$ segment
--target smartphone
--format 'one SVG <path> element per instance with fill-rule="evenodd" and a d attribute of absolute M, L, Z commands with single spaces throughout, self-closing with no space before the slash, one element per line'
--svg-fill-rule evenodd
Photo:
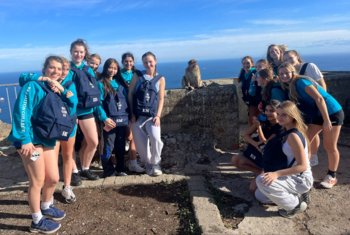
<path fill-rule="evenodd" d="M 32 161 L 36 161 L 40 156 L 40 153 L 36 151 L 34 151 L 31 156 L 30 158 Z"/>
<path fill-rule="evenodd" d="M 267 120 L 267 116 L 264 114 L 260 113 L 257 117 L 258 121 L 261 122 L 266 122 Z"/>

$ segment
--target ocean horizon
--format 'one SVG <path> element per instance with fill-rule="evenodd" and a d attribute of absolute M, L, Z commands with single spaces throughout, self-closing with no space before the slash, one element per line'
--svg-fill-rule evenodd
<path fill-rule="evenodd" d="M 196 59 L 200 67 L 202 79 L 204 80 L 222 78 L 236 78 L 238 75 L 241 68 L 241 58 L 231 58 L 233 59 L 205 60 Z M 350 53 L 344 53 L 342 54 L 307 55 L 303 56 L 304 62 L 313 62 L 319 67 L 321 71 L 350 71 L 350 63 L 347 62 L 350 57 Z M 174 89 L 181 88 L 181 81 L 187 66 L 187 61 L 181 62 L 166 62 L 164 63 L 158 62 L 157 67 L 158 72 L 166 78 L 166 89 Z M 1 111 L 0 116 L 0 120 L 7 123 L 11 123 L 9 108 L 7 101 L 7 95 L 5 87 L 0 87 L 0 107 Z M 18 79 L 21 72 L 31 72 L 42 73 L 39 71 L 22 71 L 16 72 L 0 73 L 0 85 L 18 83 Z M 15 102 L 15 92 L 13 86 L 8 88 L 11 110 Z M 136 68 L 142 70 L 143 66 L 139 64 L 136 64 Z M 254 61 L 264 57 L 253 57 Z M 20 89 L 18 86 L 16 89 L 18 94 Z M 102 64 L 99 69 L 102 69 Z"/>

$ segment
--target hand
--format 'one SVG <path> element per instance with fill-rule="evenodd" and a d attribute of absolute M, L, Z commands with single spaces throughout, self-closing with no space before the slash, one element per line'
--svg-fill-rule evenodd
<path fill-rule="evenodd" d="M 278 178 L 278 174 L 275 172 L 266 172 L 268 173 L 263 173 L 263 183 L 266 185 L 271 185 L 272 182 Z"/>
<path fill-rule="evenodd" d="M 74 96 L 74 95 L 72 91 L 67 91 L 66 96 L 66 98 L 70 98 L 70 97 Z"/>
<path fill-rule="evenodd" d="M 159 116 L 155 116 L 153 119 L 154 125 L 156 126 L 160 126 L 160 117 Z"/>
<path fill-rule="evenodd" d="M 57 81 L 51 80 L 47 82 L 49 83 L 49 85 L 53 92 L 54 91 L 55 93 L 59 93 L 64 91 L 64 89 L 60 83 Z"/>
<path fill-rule="evenodd" d="M 31 157 L 31 156 L 36 149 L 35 150 L 35 146 L 31 143 L 26 144 L 22 145 L 20 150 L 19 151 L 20 155 L 26 157 Z"/>
<path fill-rule="evenodd" d="M 330 120 L 328 118 L 327 120 L 323 122 L 323 130 L 327 132 L 327 131 L 331 131 L 332 129 L 332 124 Z"/>
<path fill-rule="evenodd" d="M 116 123 L 110 118 L 107 118 L 104 122 L 105 126 L 107 126 L 111 128 L 112 129 L 116 127 Z"/>

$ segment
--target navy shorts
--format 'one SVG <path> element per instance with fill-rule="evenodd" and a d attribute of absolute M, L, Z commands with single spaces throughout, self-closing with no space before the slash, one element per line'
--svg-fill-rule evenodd
<path fill-rule="evenodd" d="M 94 114 L 93 113 L 89 113 L 89 114 L 82 115 L 77 117 L 79 119 L 77 120 L 82 120 L 89 119 L 94 117 Z"/>
<path fill-rule="evenodd" d="M 338 126 L 343 125 L 344 121 L 344 114 L 343 110 L 341 110 L 329 116 L 330 120 L 332 124 L 332 126 Z M 318 116 L 313 118 L 311 124 L 318 125 L 323 125 L 323 120 L 322 116 Z"/>
<path fill-rule="evenodd" d="M 243 151 L 243 156 L 250 160 L 251 161 L 260 168 L 263 168 L 263 162 L 262 153 L 256 149 L 253 145 L 249 144 L 248 144 L 247 148 Z"/>

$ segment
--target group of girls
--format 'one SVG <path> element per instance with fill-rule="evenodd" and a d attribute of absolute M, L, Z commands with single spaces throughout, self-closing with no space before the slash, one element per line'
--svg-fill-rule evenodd
<path fill-rule="evenodd" d="M 328 170 L 320 185 L 328 190 L 337 184 L 336 174 L 340 158 L 337 144 L 344 117 L 344 113 L 340 104 L 327 91 L 326 85 L 321 72 L 315 64 L 303 62 L 298 52 L 294 50 L 287 50 L 286 46 L 273 44 L 268 47 L 266 59 L 259 60 L 255 66 L 251 57 L 247 56 L 242 59 L 242 68 L 240 80 L 244 101 L 260 100 L 259 104 L 248 102 L 249 127 L 243 136 L 248 145 L 247 149 L 241 154 L 232 158 L 232 163 L 240 169 L 252 171 L 257 177 L 250 183 L 250 189 L 255 192 L 256 199 L 264 203 L 275 203 L 280 207 L 279 214 L 285 217 L 290 217 L 299 212 L 304 211 L 310 201 L 309 192 L 313 185 L 312 167 L 318 164 L 317 152 L 320 142 L 319 133 L 323 132 L 323 145 L 328 157 Z M 288 167 L 271 171 L 263 163 L 268 158 L 266 149 L 268 142 L 275 138 L 280 138 L 282 148 L 280 153 L 288 159 Z M 249 94 L 252 85 L 261 87 L 261 93 Z M 271 126 L 276 127 L 272 132 Z M 283 127 L 282 132 L 278 127 Z M 257 136 L 252 136 L 257 132 Z"/>
<path fill-rule="evenodd" d="M 154 53 L 148 52 L 141 57 L 145 70 L 141 72 L 134 69 L 134 56 L 130 53 L 126 53 L 121 57 L 124 68 L 120 69 L 118 62 L 114 58 L 107 59 L 104 64 L 102 73 L 98 74 L 97 69 L 102 59 L 96 54 L 90 57 L 87 44 L 84 40 L 78 39 L 72 43 L 70 48 L 71 62 L 60 56 L 50 56 L 46 58 L 41 75 L 33 73 L 23 73 L 20 77 L 20 84 L 22 88 L 15 104 L 11 132 L 8 139 L 13 142 L 20 156 L 29 179 L 28 200 L 32 218 L 30 228 L 31 232 L 54 233 L 62 226 L 57 222 L 65 217 L 65 212 L 55 207 L 53 195 L 56 186 L 59 180 L 58 157 L 60 149 L 63 157 L 63 173 L 64 183 L 62 194 L 67 203 L 75 202 L 76 198 L 71 187 L 73 180 L 75 185 L 81 184 L 80 177 L 96 181 L 99 177 L 89 169 L 98 144 L 97 121 L 103 122 L 103 153 L 101 157 L 103 168 L 103 177 L 114 175 L 126 176 L 124 163 L 125 145 L 126 138 L 131 139 L 129 170 L 137 172 L 144 172 L 143 168 L 137 163 L 136 148 L 145 167 L 148 175 L 157 176 L 162 174 L 160 163 L 163 144 L 160 137 L 160 119 L 164 102 L 165 84 L 165 78 L 157 73 L 156 67 L 157 61 Z M 45 138 L 34 131 L 37 123 L 33 122 L 33 117 L 39 115 L 38 109 L 49 92 L 56 93 L 69 108 L 69 114 L 74 121 L 68 140 L 61 140 Z M 135 94 L 141 86 L 142 80 L 155 81 L 156 95 L 156 103 L 155 113 L 151 116 L 135 115 L 132 105 L 135 101 Z M 100 93 L 98 94 L 99 102 L 95 107 L 85 107 L 79 104 L 80 100 L 78 92 L 79 86 L 76 77 L 81 71 L 91 79 L 89 84 L 93 89 L 95 83 Z M 78 125 L 84 136 L 79 153 L 81 168 L 80 173 L 74 158 L 74 148 Z M 112 116 L 111 109 L 122 110 L 118 116 Z M 116 156 L 117 162 L 110 161 L 113 152 Z"/>

